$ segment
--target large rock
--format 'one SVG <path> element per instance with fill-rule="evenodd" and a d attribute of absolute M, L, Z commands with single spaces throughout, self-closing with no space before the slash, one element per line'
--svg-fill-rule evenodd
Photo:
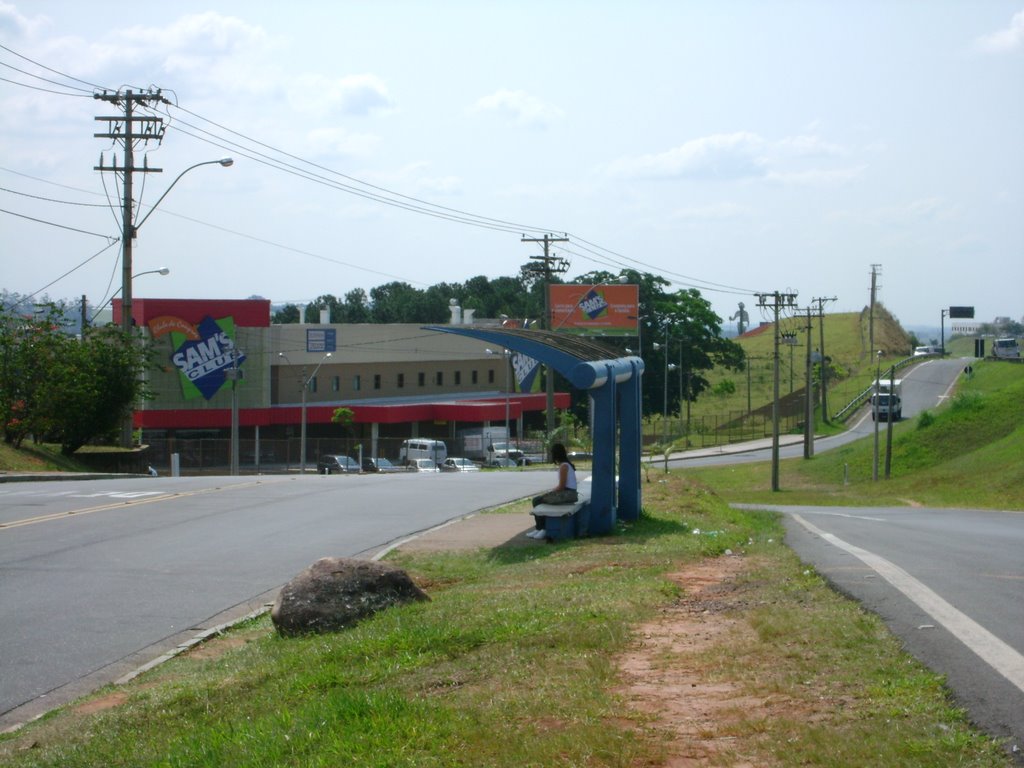
<path fill-rule="evenodd" d="M 280 635 L 292 635 L 336 631 L 352 625 L 364 618 L 395 604 L 429 600 L 428 596 L 414 584 L 406 572 L 396 567 L 381 563 L 347 558 L 322 558 L 296 576 L 282 588 L 272 609 L 271 618 Z"/>

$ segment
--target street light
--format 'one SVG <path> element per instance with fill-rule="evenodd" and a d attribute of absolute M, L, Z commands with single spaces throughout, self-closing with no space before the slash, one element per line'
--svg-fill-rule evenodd
<path fill-rule="evenodd" d="M 122 217 L 122 282 L 121 291 L 122 297 L 121 328 L 126 337 L 131 335 L 132 327 L 132 255 L 133 241 L 141 227 L 175 184 L 190 170 L 203 165 L 218 164 L 224 167 L 230 167 L 234 160 L 226 157 L 216 161 L 206 161 L 192 165 L 179 174 L 142 219 L 135 225 L 132 221 L 131 180 L 133 168 L 124 168 L 125 184 L 125 199 Z M 131 448 L 132 421 L 130 413 L 122 423 L 121 440 L 122 447 Z"/>
<path fill-rule="evenodd" d="M 510 402 L 509 379 L 509 360 L 510 350 L 506 348 L 500 354 L 489 348 L 488 347 L 485 351 L 489 355 L 501 354 L 503 358 L 503 362 L 505 371 L 504 379 L 505 399 L 505 418 L 506 440 L 506 458 L 508 455 L 508 450 L 511 442 L 510 423 Z"/>
<path fill-rule="evenodd" d="M 874 384 L 873 411 L 874 431 L 873 460 L 873 469 L 872 480 L 878 482 L 879 458 L 879 411 L 880 389 L 880 363 L 883 352 L 882 350 L 876 350 L 876 378 Z"/>
<path fill-rule="evenodd" d="M 122 295 L 122 329 L 126 334 L 131 332 L 132 302 L 131 270 L 132 266 L 132 243 L 144 223 L 176 184 L 184 175 L 195 168 L 205 165 L 217 164 L 227 168 L 233 165 L 233 159 L 228 157 L 217 160 L 200 162 L 188 167 L 179 174 L 151 207 L 144 217 L 136 224 L 132 224 L 130 217 L 130 207 L 126 206 L 127 219 L 123 224 L 123 234 Z"/>
<path fill-rule="evenodd" d="M 667 439 L 668 431 L 667 408 L 668 404 L 668 372 L 676 370 L 677 366 L 673 363 L 668 363 L 669 345 L 669 324 L 666 323 L 664 327 L 665 333 L 664 351 L 663 402 L 663 437 Z M 656 342 L 652 346 L 655 351 L 662 349 L 662 345 Z"/>
<path fill-rule="evenodd" d="M 119 287 L 101 306 L 94 311 L 90 320 L 90 324 L 94 323 L 97 316 L 104 309 L 120 294 L 122 289 Z M 165 276 L 170 273 L 170 269 L 165 267 L 154 270 L 149 270 L 137 273 L 132 276 L 132 280 L 144 275 L 151 274 L 158 274 Z"/>
<path fill-rule="evenodd" d="M 326 360 L 332 356 L 332 352 L 327 352 L 307 378 L 306 373 L 306 366 L 303 366 L 301 378 L 302 394 L 301 406 L 300 449 L 300 472 L 304 475 L 306 460 L 307 405 L 308 385 L 315 377 L 319 369 Z M 282 351 L 277 354 L 290 364 L 290 361 Z"/>

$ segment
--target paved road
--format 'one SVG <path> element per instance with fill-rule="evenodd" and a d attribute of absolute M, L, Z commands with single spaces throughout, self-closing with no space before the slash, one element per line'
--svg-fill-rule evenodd
<path fill-rule="evenodd" d="M 955 383 L 971 359 L 929 359 L 902 372 L 903 419 L 913 418 L 922 411 L 934 408 L 948 398 Z M 709 466 L 766 461 L 771 460 L 771 440 L 767 439 L 748 444 L 690 451 L 670 455 L 670 467 Z M 875 424 L 866 406 L 850 421 L 847 431 L 840 434 L 815 440 L 814 451 L 817 454 L 874 434 Z M 781 438 L 780 459 L 803 457 L 803 441 L 799 436 L 785 435 Z M 884 452 L 886 422 L 879 423 L 880 444 Z M 756 450 L 748 450 L 752 446 L 757 446 Z"/>
<path fill-rule="evenodd" d="M 152 478 L 0 484 L 0 716 L 0 729 L 23 721 L 115 679 L 195 635 L 199 630 L 260 607 L 274 590 L 320 556 L 359 556 L 406 536 L 477 510 L 533 494 L 553 485 L 553 473 L 508 471 L 474 473 L 280 477 Z"/>
<path fill-rule="evenodd" d="M 960 509 L 803 507 L 767 506 L 784 514 L 788 545 L 840 589 L 879 615 L 912 653 L 933 670 L 945 675 L 954 695 L 976 723 L 1024 749 L 1024 512 L 981 511 Z"/>

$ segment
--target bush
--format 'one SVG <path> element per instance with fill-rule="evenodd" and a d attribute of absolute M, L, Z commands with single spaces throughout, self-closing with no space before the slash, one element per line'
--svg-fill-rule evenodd
<path fill-rule="evenodd" d="M 929 411 L 925 410 L 919 414 L 917 422 L 917 429 L 925 429 L 931 426 L 935 421 L 934 415 Z"/>

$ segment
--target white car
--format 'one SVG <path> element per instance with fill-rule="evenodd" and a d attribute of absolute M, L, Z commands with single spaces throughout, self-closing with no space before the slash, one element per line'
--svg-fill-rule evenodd
<path fill-rule="evenodd" d="M 445 472 L 474 471 L 479 471 L 479 466 L 467 458 L 455 457 L 448 457 L 440 466 L 440 470 Z"/>
<path fill-rule="evenodd" d="M 421 458 L 410 461 L 408 466 L 410 471 L 421 472 L 433 472 L 435 473 L 439 471 L 437 465 L 430 459 Z"/>

